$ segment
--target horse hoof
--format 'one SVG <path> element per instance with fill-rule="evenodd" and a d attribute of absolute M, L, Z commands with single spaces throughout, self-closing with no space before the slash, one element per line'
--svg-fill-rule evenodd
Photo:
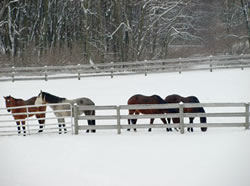
<path fill-rule="evenodd" d="M 130 131 L 130 129 L 127 129 L 127 131 Z"/>
<path fill-rule="evenodd" d="M 91 130 L 92 133 L 96 133 L 96 130 Z"/>
<path fill-rule="evenodd" d="M 87 130 L 86 133 L 89 133 L 89 130 Z"/>
<path fill-rule="evenodd" d="M 153 129 L 148 129 L 148 132 L 151 132 L 152 130 Z"/>
<path fill-rule="evenodd" d="M 42 133 L 43 131 L 44 130 L 39 130 L 38 133 Z"/>
<path fill-rule="evenodd" d="M 167 128 L 167 132 L 172 132 L 172 129 L 171 128 Z"/>

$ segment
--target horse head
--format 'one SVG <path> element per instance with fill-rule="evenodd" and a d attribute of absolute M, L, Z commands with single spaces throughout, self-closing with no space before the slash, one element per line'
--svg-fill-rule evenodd
<path fill-rule="evenodd" d="M 13 107 L 15 106 L 15 99 L 9 95 L 9 96 L 4 97 L 6 106 L 6 108 Z M 6 110 L 9 112 L 12 110 L 8 109 Z"/>

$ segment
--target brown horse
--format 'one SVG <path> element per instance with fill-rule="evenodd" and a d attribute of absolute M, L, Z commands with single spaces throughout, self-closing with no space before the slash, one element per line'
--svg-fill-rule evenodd
<path fill-rule="evenodd" d="M 165 101 L 169 103 L 181 103 L 179 102 L 188 103 L 200 103 L 199 99 L 197 97 L 193 96 L 183 97 L 179 95 L 175 94 L 171 95 L 170 95 L 165 98 Z M 197 107 L 193 108 L 184 108 L 184 113 L 205 113 L 205 111 L 203 107 Z M 207 121 L 206 117 L 200 117 L 200 122 L 202 123 L 206 123 Z M 207 127 L 201 127 L 201 131 L 203 132 L 207 131 Z M 189 117 L 190 124 L 191 123 L 193 123 L 194 117 Z M 175 124 L 178 119 L 179 121 L 179 118 L 173 118 L 173 121 Z M 189 133 L 190 132 L 193 132 L 193 128 L 188 128 Z M 170 123 L 170 118 L 168 118 L 168 122 Z"/>
<path fill-rule="evenodd" d="M 34 105 L 35 102 L 37 97 L 33 97 L 27 100 L 17 99 L 13 97 L 9 96 L 5 97 L 4 97 L 6 105 L 7 110 L 8 112 L 12 112 L 12 114 L 15 120 L 16 120 L 18 132 L 19 134 L 21 133 L 20 124 L 20 119 L 21 121 L 24 135 L 26 134 L 25 125 L 25 119 L 34 115 L 35 115 L 38 120 L 39 124 L 40 124 L 40 128 L 39 132 L 43 132 L 43 126 L 45 122 L 45 113 L 40 113 L 34 114 L 34 112 L 45 112 L 46 108 L 46 106 L 34 107 L 28 107 L 28 112 L 32 112 L 32 114 L 24 114 L 27 112 L 27 108 L 23 107 L 24 108 L 9 108 L 12 107 L 16 107 L 30 105 Z M 41 119 L 42 118 L 44 119 Z"/>
<path fill-rule="evenodd" d="M 156 95 L 148 96 L 138 94 L 129 98 L 127 102 L 128 105 L 139 104 L 167 104 L 167 102 L 163 100 L 160 96 Z M 130 109 L 129 112 L 130 115 L 134 115 L 133 114 L 137 115 L 141 113 L 142 114 L 160 114 L 171 113 L 175 113 L 177 112 L 176 109 L 135 109 Z M 129 126 L 132 121 L 132 124 L 136 124 L 137 120 L 138 119 L 128 119 Z M 161 118 L 161 119 L 164 124 L 168 124 L 167 123 L 165 118 Z M 154 121 L 154 117 L 150 119 L 150 124 L 152 125 Z M 170 128 L 165 129 L 168 131 L 172 131 L 172 129 Z M 149 128 L 148 131 L 151 132 L 151 128 Z M 130 129 L 126 129 L 129 131 L 130 131 Z M 136 131 L 136 129 L 133 130 Z"/>

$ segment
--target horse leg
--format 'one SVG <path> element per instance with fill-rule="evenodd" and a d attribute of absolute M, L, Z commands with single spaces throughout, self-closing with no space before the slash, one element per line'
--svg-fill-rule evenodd
<path fill-rule="evenodd" d="M 91 120 L 87 120 L 88 124 L 88 125 L 92 125 Z M 87 128 L 86 133 L 89 133 L 90 130 L 88 129 Z"/>
<path fill-rule="evenodd" d="M 162 122 L 165 124 L 167 124 L 167 122 L 165 118 L 161 118 Z M 172 131 L 172 128 L 166 128 L 167 133 L 168 131 Z"/>
<path fill-rule="evenodd" d="M 173 119 L 173 123 L 180 123 L 180 118 L 173 118 L 172 121 Z M 179 131 L 178 128 L 176 128 L 174 129 L 178 132 Z"/>
<path fill-rule="evenodd" d="M 66 129 L 65 119 L 63 117 L 63 124 L 62 125 L 64 129 L 64 133 L 67 133 L 67 127 Z"/>
<path fill-rule="evenodd" d="M 194 119 L 195 118 L 191 117 L 188 119 L 190 120 L 190 124 L 192 124 Z M 189 132 L 193 132 L 193 128 L 191 127 L 189 127 L 188 130 Z"/>
<path fill-rule="evenodd" d="M 68 132 L 67 131 L 67 130 L 65 126 L 65 122 L 64 118 L 59 118 L 58 121 L 59 130 L 59 134 L 62 134 L 62 126 L 64 129 L 64 133 Z"/>
<path fill-rule="evenodd" d="M 89 125 L 95 125 L 95 120 L 91 120 L 91 124 Z M 95 115 L 95 110 L 92 110 L 91 115 Z M 94 129 L 92 129 L 91 132 L 94 133 L 97 131 Z"/>
<path fill-rule="evenodd" d="M 21 134 L 20 121 L 16 121 L 17 126 L 18 134 Z"/>
<path fill-rule="evenodd" d="M 95 120 L 88 120 L 88 125 L 95 125 Z M 97 131 L 94 129 L 92 129 L 91 132 L 94 133 Z M 90 130 L 85 131 L 88 133 L 89 131 Z"/>
<path fill-rule="evenodd" d="M 132 124 L 135 125 L 136 125 L 137 121 L 137 119 L 132 119 Z M 140 113 L 135 111 L 135 115 L 140 115 L 138 114 Z M 136 130 L 138 129 L 134 128 L 134 132 L 138 131 Z"/>
<path fill-rule="evenodd" d="M 129 115 L 133 115 L 135 111 L 136 110 L 129 110 Z M 133 120 L 132 119 L 128 119 L 128 124 L 129 126 L 132 122 L 133 125 Z M 130 128 L 128 128 L 127 131 L 130 131 Z"/>
<path fill-rule="evenodd" d="M 129 118 L 128 121 L 128 125 L 132 124 L 129 122 L 131 122 Z M 127 131 L 130 131 L 130 128 L 128 128 Z"/>
<path fill-rule="evenodd" d="M 26 132 L 25 121 L 22 121 L 22 127 L 24 135 L 23 133 L 23 135 L 26 136 Z"/>
<path fill-rule="evenodd" d="M 43 132 L 44 125 L 45 123 L 45 115 L 43 114 L 44 115 L 37 114 L 39 115 L 36 115 L 37 120 L 38 118 L 39 126 L 40 130 L 38 131 L 39 133 Z M 44 119 L 40 119 L 43 118 L 44 118 Z"/>
<path fill-rule="evenodd" d="M 84 114 L 87 115 L 95 115 L 95 110 L 90 110 L 92 111 L 85 111 Z M 87 123 L 88 121 L 88 125 L 95 125 L 95 120 L 88 120 Z M 94 133 L 97 131 L 94 129 L 92 129 L 91 132 Z M 89 129 L 85 132 L 89 133 L 90 130 Z"/>
<path fill-rule="evenodd" d="M 153 125 L 154 119 L 155 118 L 151 118 L 150 121 L 150 125 Z M 151 132 L 153 130 L 150 128 L 149 127 L 148 132 Z"/>

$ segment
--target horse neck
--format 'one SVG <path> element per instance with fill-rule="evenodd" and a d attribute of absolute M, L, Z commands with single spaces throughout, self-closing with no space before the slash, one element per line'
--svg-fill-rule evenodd
<path fill-rule="evenodd" d="M 68 100 L 69 99 L 65 99 L 61 102 L 64 103 L 70 103 L 71 105 L 75 105 L 74 104 L 76 101 L 76 99 Z"/>
<path fill-rule="evenodd" d="M 25 101 L 24 100 L 25 105 L 34 105 L 36 100 L 36 97 L 33 97 L 29 99 Z"/>
<path fill-rule="evenodd" d="M 14 100 L 14 106 L 12 107 L 19 106 L 24 106 L 25 105 L 25 101 L 21 99 L 18 99 L 14 98 L 15 102 Z"/>
<path fill-rule="evenodd" d="M 45 101 L 48 103 L 62 103 L 66 102 L 66 98 L 63 98 L 59 97 L 49 94 L 45 94 Z"/>

